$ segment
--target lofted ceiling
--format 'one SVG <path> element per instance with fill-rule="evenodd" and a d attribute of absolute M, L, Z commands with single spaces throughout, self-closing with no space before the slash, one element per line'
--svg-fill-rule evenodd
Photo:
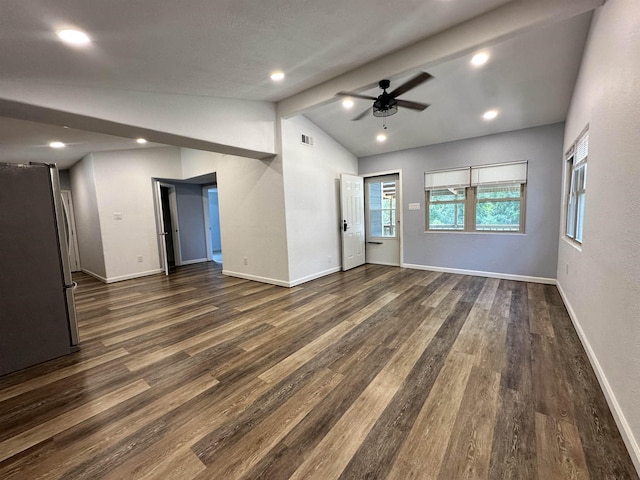
<path fill-rule="evenodd" d="M 0 51 L 0 79 L 94 88 L 279 102 L 370 63 L 506 4 L 510 0 L 324 0 L 320 2 L 293 0 L 264 0 L 256 3 L 245 0 L 111 0 L 107 2 L 88 2 L 84 0 L 25 0 L 0 3 L 0 35 L 3 47 Z M 358 156 L 453 140 L 564 120 L 590 20 L 590 12 L 515 36 L 488 47 L 492 58 L 482 69 L 469 69 L 469 51 L 440 63 L 422 66 L 436 78 L 401 97 L 433 105 L 422 113 L 402 110 L 388 121 L 388 141 L 378 145 L 374 139 L 382 123 L 370 116 L 356 123 L 348 120 L 368 106 L 365 100 L 357 100 L 352 112 L 345 112 L 337 100 L 308 108 L 301 112 Z M 139 147 L 133 140 L 39 124 L 23 119 L 0 118 L 0 162 L 20 158 L 41 161 L 52 158 L 69 167 L 86 152 Z M 69 48 L 58 40 L 54 31 L 67 27 L 80 28 L 88 32 L 93 41 L 88 49 Z M 43 146 L 53 139 L 73 133 L 72 147 L 55 153 Z M 392 88 L 416 73 L 390 70 L 384 74 L 392 80 Z M 489 124 L 479 118 L 486 107 L 501 110 L 497 119 Z M 287 73 L 284 81 L 274 84 L 268 76 L 276 68 Z M 376 88 L 361 93 L 378 95 Z M 369 85 L 381 78 L 369 78 Z"/>

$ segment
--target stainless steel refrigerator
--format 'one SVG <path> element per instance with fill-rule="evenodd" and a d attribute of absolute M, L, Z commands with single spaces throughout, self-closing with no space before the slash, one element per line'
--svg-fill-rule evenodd
<path fill-rule="evenodd" d="M 64 213 L 56 165 L 35 164 L 25 165 L 0 163 L 0 376 L 5 374 L 77 351 L 79 341 L 72 280 L 70 271 Z"/>

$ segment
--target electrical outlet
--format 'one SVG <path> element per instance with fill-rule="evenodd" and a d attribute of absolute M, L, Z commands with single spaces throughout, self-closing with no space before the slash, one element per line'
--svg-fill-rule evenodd
<path fill-rule="evenodd" d="M 565 272 L 567 276 L 569 273 L 569 265 L 568 262 L 565 266 Z"/>
<path fill-rule="evenodd" d="M 244 265 L 248 265 L 248 257 L 244 257 L 243 262 L 244 260 Z"/>
<path fill-rule="evenodd" d="M 143 257 L 142 255 L 138 255 L 137 257 L 137 261 L 140 263 L 144 262 L 143 261 Z"/>
<path fill-rule="evenodd" d="M 328 263 L 331 263 L 332 261 L 332 257 L 330 256 L 328 256 Z"/>
<path fill-rule="evenodd" d="M 117 213 L 113 213 L 113 216 L 114 220 L 123 220 L 123 214 L 119 212 L 115 212 Z"/>

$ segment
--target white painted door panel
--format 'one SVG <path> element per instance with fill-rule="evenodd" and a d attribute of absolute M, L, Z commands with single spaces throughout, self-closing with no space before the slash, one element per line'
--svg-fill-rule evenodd
<path fill-rule="evenodd" d="M 365 263 L 365 235 L 364 212 L 364 185 L 363 178 L 355 175 L 341 174 L 341 201 L 342 223 L 341 227 L 342 235 L 342 270 L 347 270 L 356 267 Z"/>

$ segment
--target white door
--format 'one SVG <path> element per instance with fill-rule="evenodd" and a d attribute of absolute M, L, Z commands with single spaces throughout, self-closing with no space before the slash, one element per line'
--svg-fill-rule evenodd
<path fill-rule="evenodd" d="M 70 191 L 62 190 L 61 192 L 64 215 L 64 222 L 66 229 L 69 259 L 71 272 L 75 272 L 80 270 L 80 264 L 78 250 L 73 203 Z"/>
<path fill-rule="evenodd" d="M 363 178 L 355 175 L 341 174 L 341 190 L 340 188 L 342 221 L 341 227 L 342 235 L 342 270 L 344 271 L 356 267 L 365 263 L 365 239 Z"/>
<path fill-rule="evenodd" d="M 367 263 L 400 266 L 400 232 L 399 209 L 400 201 L 398 197 L 399 187 L 399 176 L 397 174 L 365 178 L 366 240 L 366 257 Z"/>

